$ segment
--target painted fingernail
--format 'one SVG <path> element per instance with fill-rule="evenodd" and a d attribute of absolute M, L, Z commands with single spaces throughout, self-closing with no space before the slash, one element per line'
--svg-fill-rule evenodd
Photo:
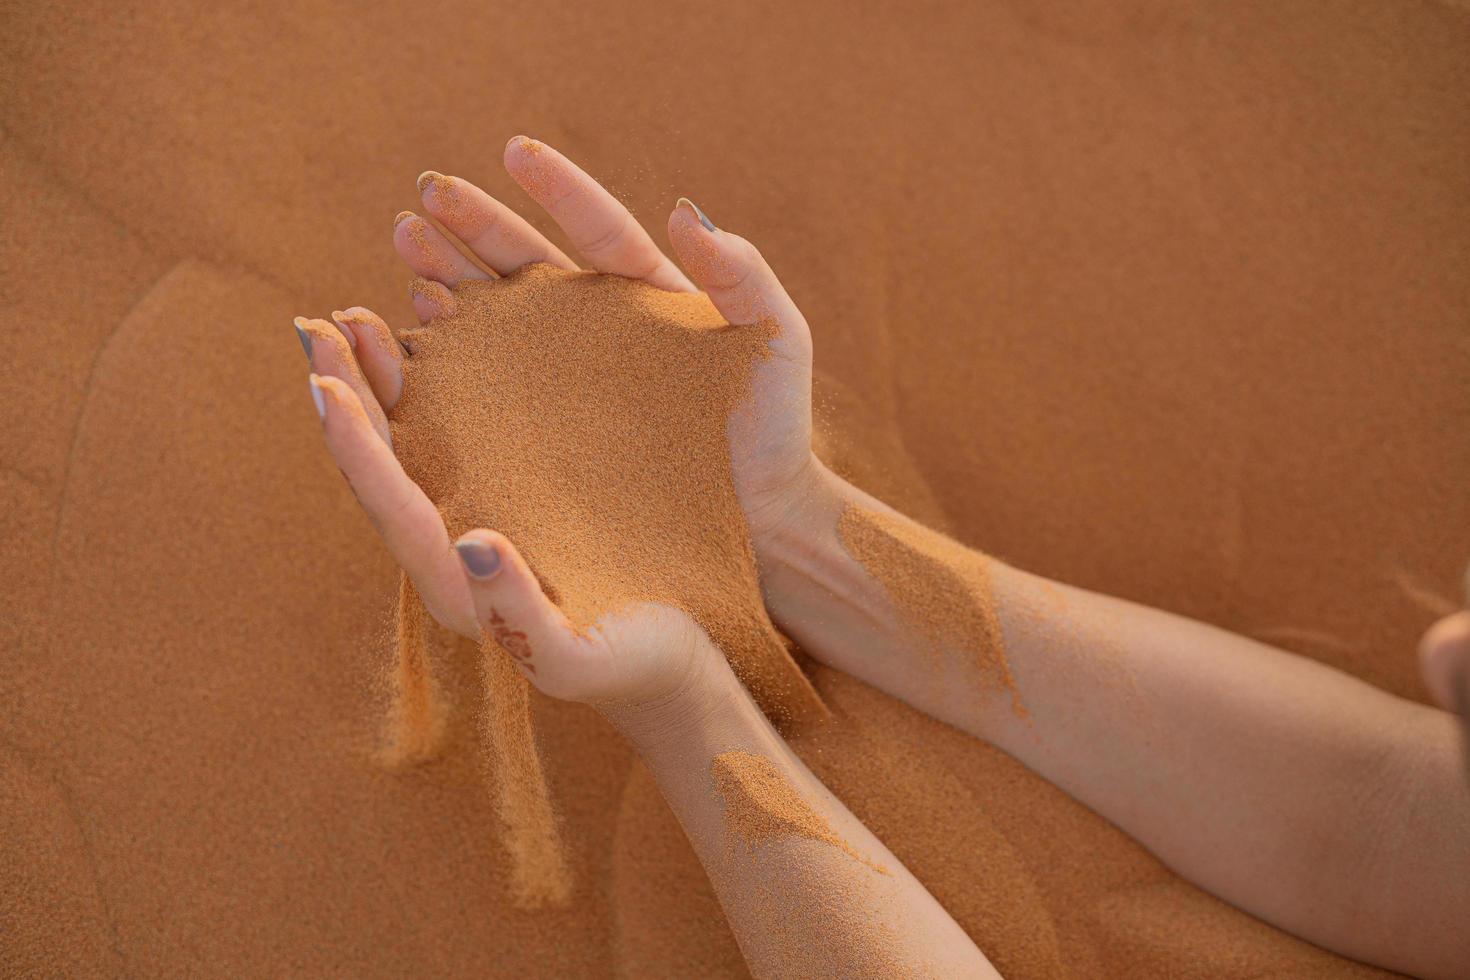
<path fill-rule="evenodd" d="M 430 170 L 422 173 L 417 180 L 417 189 L 422 193 L 431 185 L 445 179 L 443 175 L 434 171 Z"/>
<path fill-rule="evenodd" d="M 310 360 L 312 353 L 312 342 L 310 334 L 301 326 L 304 318 L 298 316 L 293 322 L 299 341 L 308 360 Z"/>
<path fill-rule="evenodd" d="M 314 404 L 320 418 L 324 418 L 325 406 L 324 395 L 318 383 L 318 379 L 317 375 L 313 374 L 309 376 L 309 384 Z"/>
<path fill-rule="evenodd" d="M 414 212 L 406 210 L 400 212 L 395 216 L 394 223 L 395 228 L 404 221 L 417 216 Z"/>
<path fill-rule="evenodd" d="M 471 576 L 478 579 L 489 579 L 499 572 L 502 563 L 498 549 L 493 545 L 474 539 L 456 541 L 455 548 L 463 564 Z"/>
<path fill-rule="evenodd" d="M 707 230 L 712 232 L 718 230 L 705 213 L 691 200 L 682 196 L 678 201 L 678 205 L 683 206 L 687 205 L 695 214 L 700 222 Z"/>
<path fill-rule="evenodd" d="M 358 343 L 353 330 L 350 325 L 349 319 L 345 313 L 341 311 L 333 311 L 331 315 L 333 322 L 348 341 L 349 345 L 354 351 L 357 349 Z"/>

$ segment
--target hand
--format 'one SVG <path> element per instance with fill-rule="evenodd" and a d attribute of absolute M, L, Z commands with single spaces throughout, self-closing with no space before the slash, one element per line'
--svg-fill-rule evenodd
<path fill-rule="evenodd" d="M 572 162 L 550 147 L 519 136 L 508 143 L 503 159 L 510 176 L 553 218 L 592 270 L 638 279 L 670 292 L 703 289 L 722 316 L 733 325 L 772 321 L 779 330 L 770 343 L 770 356 L 754 365 L 750 395 L 732 415 L 729 432 L 734 482 L 759 559 L 775 532 L 792 517 L 799 502 L 823 485 L 811 447 L 811 336 L 806 321 L 755 247 L 741 237 L 717 229 L 692 203 L 682 199 L 668 218 L 668 235 L 688 277 L 667 258 L 623 205 Z M 418 181 L 425 210 L 491 271 L 504 275 L 538 260 L 572 270 L 578 266 L 511 209 L 463 179 L 428 172 Z M 468 278 L 489 278 L 490 274 L 467 258 L 431 222 L 410 213 L 395 225 L 394 246 L 411 269 L 425 280 L 451 288 Z M 421 289 L 414 302 L 421 319 L 432 318 L 451 294 Z"/>
<path fill-rule="evenodd" d="M 515 547 L 502 535 L 483 529 L 471 530 L 451 545 L 439 511 L 404 471 L 392 452 L 386 418 L 402 393 L 402 349 L 385 323 L 368 309 L 356 308 L 333 314 L 337 328 L 323 320 L 298 319 L 297 327 L 314 371 L 309 380 L 330 452 L 395 558 L 410 576 L 430 613 L 444 626 L 471 638 L 494 637 L 536 687 L 551 697 L 596 704 L 608 713 L 628 715 L 679 707 L 693 693 L 702 694 L 724 660 L 688 614 L 663 606 L 644 603 L 599 620 L 579 634 L 545 594 Z"/>
<path fill-rule="evenodd" d="M 1440 620 L 1430 627 L 1421 640 L 1419 648 L 1420 665 L 1426 685 L 1437 703 L 1449 711 L 1465 716 L 1465 724 L 1470 727 L 1470 610 L 1462 610 Z M 1465 580 L 1466 602 L 1470 605 L 1470 568 L 1467 568 Z"/>

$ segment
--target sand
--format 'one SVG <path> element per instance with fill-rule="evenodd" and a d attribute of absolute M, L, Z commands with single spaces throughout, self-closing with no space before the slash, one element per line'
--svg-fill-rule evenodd
<path fill-rule="evenodd" d="M 384 760 L 390 766 L 412 765 L 432 759 L 442 748 L 445 735 L 447 709 L 434 678 L 429 652 L 429 632 L 433 627 L 411 581 L 405 573 L 400 578 L 390 685 L 390 712 Z"/>
<path fill-rule="evenodd" d="M 404 395 L 391 416 L 394 446 L 406 470 L 439 508 L 452 538 L 476 527 L 494 527 L 514 540 L 546 591 L 584 635 L 600 619 L 638 603 L 656 602 L 683 610 L 704 628 L 771 719 L 789 731 L 799 722 L 819 722 L 827 713 L 764 612 L 751 545 L 733 485 L 726 425 L 732 408 L 748 394 L 750 369 L 766 352 L 773 325 L 728 326 L 703 295 L 670 294 L 622 277 L 568 272 L 534 264 L 502 280 L 463 282 L 454 292 L 453 311 L 405 334 Z M 485 640 L 488 754 L 514 891 L 528 907 L 561 902 L 569 895 L 568 874 L 534 742 L 527 681 L 507 661 L 513 651 L 498 632 Z M 399 628 L 392 741 L 426 758 L 440 722 L 424 660 L 422 631 Z M 400 623 L 422 621 L 422 604 L 407 586 L 400 596 Z"/>
<path fill-rule="evenodd" d="M 771 759 L 743 751 L 730 751 L 717 755 L 711 766 L 711 774 L 724 805 L 728 837 L 750 848 L 763 841 L 792 837 L 818 841 L 835 847 L 881 874 L 891 874 L 853 849 L 801 795 Z"/>
<path fill-rule="evenodd" d="M 486 637 L 481 646 L 485 686 L 483 725 L 489 770 L 487 776 L 496 789 L 496 809 L 507 859 L 506 866 L 513 897 L 519 907 L 533 909 L 564 906 L 572 895 L 571 871 L 535 741 L 531 720 L 530 684 L 521 672 L 516 670 L 505 649 L 494 638 Z"/>
<path fill-rule="evenodd" d="M 402 336 L 413 353 L 404 366 L 405 392 L 392 417 L 394 444 L 406 471 L 438 506 L 452 539 L 475 527 L 493 527 L 516 543 L 547 592 L 580 631 L 636 602 L 658 602 L 685 610 L 705 629 L 770 718 L 784 726 L 820 720 L 826 712 L 763 609 L 750 540 L 734 490 L 726 426 L 732 409 L 748 392 L 751 365 L 766 354 L 772 326 L 729 327 L 702 294 L 671 294 L 622 277 L 572 273 L 539 263 L 501 280 L 464 282 L 455 290 L 456 310 Z"/>
<path fill-rule="evenodd" d="M 813 324 L 827 457 L 875 495 L 1002 561 L 1278 642 L 1408 697 L 1423 698 L 1411 651 L 1434 614 L 1422 596 L 1457 600 L 1470 520 L 1470 338 L 1470 15 L 1458 4 L 1233 5 L 977 3 L 943 10 L 830 4 L 498 8 L 305 2 L 193 11 L 150 0 L 129 6 L 11 7 L 0 35 L 0 201 L 7 424 L 0 428 L 0 931 L 0 974 L 740 977 L 742 967 L 699 869 L 651 782 L 593 711 L 530 697 L 573 876 L 568 910 L 520 911 L 510 888 L 471 707 L 484 697 L 478 655 L 445 658 L 435 676 L 450 711 L 440 754 L 403 772 L 379 765 L 385 701 L 370 679 L 387 657 L 398 575 L 324 451 L 290 317 L 366 304 L 401 328 L 413 319 L 387 229 L 426 168 L 467 177 L 514 204 L 529 204 L 497 165 L 505 139 L 524 131 L 562 149 L 612 186 L 656 234 L 680 194 L 761 246 Z M 999 754 L 846 678 L 811 669 L 834 723 L 796 743 L 806 760 L 1011 976 L 1335 976 L 1352 968 L 1185 885 L 1104 822 Z"/>
<path fill-rule="evenodd" d="M 1004 638 L 991 593 L 989 558 L 931 529 L 898 518 L 888 513 L 849 503 L 839 517 L 838 532 L 843 548 L 883 586 L 911 633 L 921 639 L 921 651 L 936 678 L 945 657 L 965 656 L 974 668 L 982 693 L 1006 695 L 1018 716 L 1026 713 L 1005 655 Z"/>

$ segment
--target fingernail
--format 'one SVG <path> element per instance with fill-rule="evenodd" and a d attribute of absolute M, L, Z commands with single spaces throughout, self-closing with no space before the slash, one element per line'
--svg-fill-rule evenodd
<path fill-rule="evenodd" d="M 324 418 L 325 408 L 324 395 L 318 383 L 317 376 L 313 374 L 309 376 L 309 384 L 314 404 L 320 418 Z"/>
<path fill-rule="evenodd" d="M 455 548 L 462 562 L 471 576 L 478 579 L 487 579 L 494 576 L 500 570 L 502 562 L 498 549 L 494 546 L 475 539 L 456 541 Z"/>
<path fill-rule="evenodd" d="M 691 200 L 685 197 L 681 197 L 677 204 L 681 206 L 687 205 L 695 214 L 703 226 L 709 231 L 713 232 L 718 230 L 704 212 Z"/>
<path fill-rule="evenodd" d="M 399 213 L 395 216 L 394 223 L 395 228 L 404 221 L 417 216 L 411 211 L 406 210 Z"/>
<path fill-rule="evenodd" d="M 517 145 L 519 148 L 533 155 L 539 154 L 543 147 L 540 142 L 524 135 L 516 135 L 508 143 Z"/>
<path fill-rule="evenodd" d="M 312 343 L 310 334 L 302 328 L 301 323 L 303 318 L 297 317 L 293 322 L 299 341 L 309 361 L 312 353 Z"/>
<path fill-rule="evenodd" d="M 422 173 L 417 180 L 417 189 L 422 193 L 432 184 L 444 179 L 443 175 L 431 170 Z"/>
<path fill-rule="evenodd" d="M 355 334 L 348 321 L 346 314 L 340 311 L 333 311 L 331 315 L 334 323 L 347 340 L 351 349 L 356 350 L 358 345 Z"/>

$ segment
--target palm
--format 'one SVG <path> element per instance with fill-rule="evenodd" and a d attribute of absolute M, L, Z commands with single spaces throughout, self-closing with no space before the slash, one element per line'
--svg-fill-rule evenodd
<path fill-rule="evenodd" d="M 312 384 L 330 450 L 393 554 L 411 578 L 430 613 L 444 626 L 469 636 L 493 635 L 525 674 L 547 695 L 579 701 L 632 702 L 667 697 L 717 654 L 702 630 L 683 612 L 657 605 L 638 605 L 577 632 L 544 594 L 512 544 L 490 531 L 472 531 L 451 545 L 439 512 L 393 456 L 386 419 L 401 395 L 403 348 L 383 321 L 362 307 L 332 315 L 335 322 L 298 320 L 297 326 L 314 370 Z M 617 200 L 557 151 L 520 137 L 508 144 L 504 161 L 513 178 L 552 216 L 591 268 L 673 291 L 705 291 L 726 321 L 736 324 L 775 322 L 770 356 L 755 364 L 749 398 L 733 413 L 729 426 L 734 484 L 758 548 L 761 536 L 780 521 L 810 464 L 811 339 L 805 321 L 756 249 L 743 239 L 715 228 L 691 203 L 682 200 L 669 219 L 669 236 L 691 276 L 673 264 Z M 577 265 L 515 212 L 464 180 L 426 172 L 418 182 L 426 210 L 466 247 L 463 252 L 435 225 L 406 211 L 395 224 L 394 246 L 416 275 L 413 306 L 423 322 L 454 310 L 453 288 L 466 279 L 486 279 L 538 261 L 573 270 Z M 477 577 L 469 553 L 496 555 L 494 571 Z"/>

